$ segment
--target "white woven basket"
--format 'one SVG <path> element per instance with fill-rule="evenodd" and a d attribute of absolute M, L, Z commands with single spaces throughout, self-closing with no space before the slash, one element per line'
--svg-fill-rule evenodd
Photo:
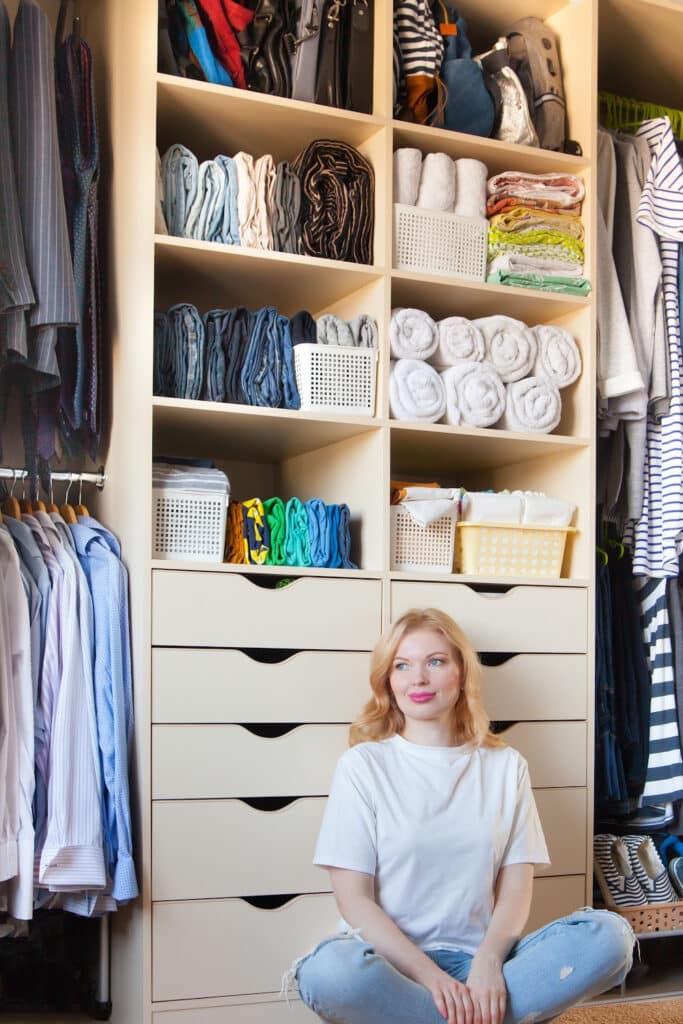
<path fill-rule="evenodd" d="M 400 270 L 412 270 L 454 275 L 460 277 L 484 281 L 486 274 L 488 223 L 487 219 L 464 217 L 451 213 L 428 210 L 418 207 L 394 204 L 394 240 L 393 267 Z"/>
<path fill-rule="evenodd" d="M 227 495 L 214 492 L 197 492 L 153 487 L 153 522 L 152 557 L 156 559 L 168 559 L 204 562 L 222 562 L 224 552 L 227 503 Z"/>
<path fill-rule="evenodd" d="M 391 506 L 391 569 L 395 571 L 423 571 L 448 574 L 453 571 L 455 532 L 455 520 L 448 516 L 441 517 L 425 527 L 419 525 L 402 505 Z"/>
<path fill-rule="evenodd" d="M 576 531 L 573 527 L 534 526 L 521 524 L 511 525 L 498 525 L 464 522 L 459 522 L 457 530 L 456 553 L 457 572 L 469 575 L 560 578 L 561 574 L 566 541 L 568 536 Z"/>
<path fill-rule="evenodd" d="M 377 350 L 372 349 L 302 343 L 294 346 L 294 362 L 297 385 L 301 400 L 301 410 L 333 413 L 338 412 L 373 417 L 375 409 Z"/>

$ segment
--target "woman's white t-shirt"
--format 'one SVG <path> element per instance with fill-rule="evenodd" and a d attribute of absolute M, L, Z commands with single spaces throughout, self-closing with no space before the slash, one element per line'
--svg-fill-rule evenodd
<path fill-rule="evenodd" d="M 348 750 L 338 762 L 314 857 L 314 864 L 353 870 L 375 875 L 375 900 L 410 939 L 422 949 L 451 948 L 474 954 L 482 941 L 492 913 L 495 881 L 501 867 L 517 863 L 548 864 L 549 858 L 524 758 L 513 748 L 434 747 L 419 745 L 396 735 L 385 741 L 361 743 Z"/>

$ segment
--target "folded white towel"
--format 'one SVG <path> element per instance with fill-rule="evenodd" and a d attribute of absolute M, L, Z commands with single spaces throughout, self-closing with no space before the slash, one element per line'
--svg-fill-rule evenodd
<path fill-rule="evenodd" d="M 581 373 L 582 365 L 580 352 L 572 335 L 566 329 L 553 325 L 544 325 L 533 328 L 538 345 L 538 350 L 533 375 L 547 377 L 560 389 L 568 386 L 576 381 Z"/>
<path fill-rule="evenodd" d="M 400 503 L 417 523 L 423 527 L 445 516 L 458 520 L 460 511 L 461 488 L 440 488 L 432 490 L 434 495 L 417 499 L 406 497 Z M 431 489 L 423 488 L 419 490 L 427 491 Z"/>
<path fill-rule="evenodd" d="M 480 329 L 469 320 L 459 316 L 451 316 L 438 322 L 437 326 L 438 334 L 438 348 L 431 361 L 435 365 L 446 367 L 454 365 L 462 361 L 484 361 L 486 353 L 486 348 L 483 334 Z"/>
<path fill-rule="evenodd" d="M 378 329 L 376 320 L 368 314 L 361 314 L 348 322 L 352 334 L 354 346 L 360 348 L 378 348 Z"/>
<path fill-rule="evenodd" d="M 397 308 L 392 311 L 390 326 L 390 344 L 392 356 L 397 359 L 428 359 L 436 350 L 438 343 L 438 333 L 435 323 L 429 314 L 421 310 L 409 308 Z"/>
<path fill-rule="evenodd" d="M 487 273 L 492 274 L 499 271 L 508 271 L 519 274 L 536 274 L 544 276 L 559 276 L 580 277 L 583 272 L 582 264 L 556 259 L 546 259 L 541 257 L 529 256 L 516 252 L 496 255 L 488 266 Z"/>
<path fill-rule="evenodd" d="M 462 216 L 486 218 L 486 196 L 488 171 L 486 165 L 479 160 L 468 158 L 460 158 L 455 161 L 456 167 L 456 199 L 454 209 L 455 213 Z"/>
<path fill-rule="evenodd" d="M 486 345 L 486 359 L 493 364 L 506 384 L 531 375 L 536 356 L 537 344 L 533 332 L 522 322 L 507 316 L 498 315 L 482 318 L 472 321 L 483 333 Z"/>
<path fill-rule="evenodd" d="M 471 522 L 486 523 L 517 524 L 521 522 L 523 505 L 522 496 L 518 493 L 472 492 L 465 492 L 462 499 L 461 508 L 461 516 L 463 520 Z"/>
<path fill-rule="evenodd" d="M 435 422 L 441 419 L 445 412 L 445 394 L 443 382 L 437 371 L 425 361 L 411 359 L 400 359 L 392 363 L 391 367 L 389 392 L 391 415 L 395 418 L 405 420 L 418 420 L 428 422 Z"/>
<path fill-rule="evenodd" d="M 565 527 L 570 525 L 576 510 L 576 505 L 562 499 L 551 498 L 542 493 L 530 492 L 520 492 L 523 504 L 522 523 Z"/>
<path fill-rule="evenodd" d="M 504 385 L 495 369 L 490 363 L 464 362 L 449 368 L 441 373 L 445 388 L 446 400 L 446 422 L 453 425 L 464 423 L 471 426 L 483 428 L 493 426 L 501 417 L 505 409 L 506 394 Z"/>
<path fill-rule="evenodd" d="M 512 431 L 550 433 L 558 426 L 561 418 L 562 404 L 559 390 L 547 378 L 529 377 L 525 379 L 508 384 L 505 411 L 498 426 Z"/>
<path fill-rule="evenodd" d="M 343 319 L 333 314 L 325 314 L 316 320 L 316 335 L 318 344 L 323 345 L 355 347 L 354 337 L 350 325 Z"/>
<path fill-rule="evenodd" d="M 422 208 L 447 212 L 452 212 L 455 206 L 456 192 L 456 172 L 455 163 L 451 157 L 444 153 L 430 153 L 425 156 L 422 165 L 419 188 L 416 205 Z"/>
<path fill-rule="evenodd" d="M 422 162 L 422 154 L 420 150 L 408 147 L 404 147 L 396 150 L 393 155 L 393 203 L 415 206 L 417 202 Z"/>

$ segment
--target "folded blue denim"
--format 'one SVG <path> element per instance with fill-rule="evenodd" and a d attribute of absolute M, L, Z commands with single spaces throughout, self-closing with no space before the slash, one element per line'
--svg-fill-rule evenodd
<path fill-rule="evenodd" d="M 172 397 L 195 400 L 201 398 L 203 377 L 205 333 L 203 320 L 195 307 L 189 304 L 177 304 L 169 309 L 168 313 L 170 356 L 172 363 Z"/>
<path fill-rule="evenodd" d="M 196 197 L 198 188 L 199 165 L 195 155 L 183 145 L 173 144 L 165 153 L 162 159 L 163 209 L 169 234 L 184 237 L 187 218 Z"/>
<path fill-rule="evenodd" d="M 311 559 L 310 542 L 307 510 L 298 497 L 292 497 L 286 504 L 285 512 L 286 516 L 285 564 L 293 566 L 311 566 Z"/>
<path fill-rule="evenodd" d="M 346 503 L 342 503 L 338 506 L 339 510 L 338 532 L 337 539 L 342 568 L 349 569 L 358 569 L 357 565 L 351 561 L 350 556 L 351 543 L 350 530 L 350 509 Z"/>
<path fill-rule="evenodd" d="M 304 503 L 307 512 L 311 562 L 314 567 L 325 567 L 329 564 L 330 555 L 329 532 L 329 521 L 325 504 L 320 498 L 313 498 Z"/>
<path fill-rule="evenodd" d="M 240 245 L 238 208 L 237 203 L 238 188 L 236 164 L 233 158 L 223 155 L 218 155 L 215 159 L 215 163 L 222 167 L 226 178 L 226 189 L 222 220 L 218 236 L 213 240 L 225 244 Z"/>
<path fill-rule="evenodd" d="M 242 365 L 249 341 L 255 316 L 243 307 L 238 307 L 234 309 L 225 311 L 226 315 L 222 325 L 226 372 L 225 383 L 225 401 L 240 404 L 249 404 L 241 384 L 241 375 Z"/>
<path fill-rule="evenodd" d="M 274 307 L 265 307 L 254 314 L 254 322 L 244 356 L 240 376 L 241 387 L 248 404 L 262 407 L 299 409 L 300 403 L 293 364 L 291 333 L 288 318 L 278 314 Z"/>
<path fill-rule="evenodd" d="M 188 212 L 184 230 L 185 237 L 214 242 L 221 241 L 224 213 L 227 191 L 227 181 L 223 166 L 216 161 L 206 160 L 199 167 L 197 192 L 193 203 Z"/>
<path fill-rule="evenodd" d="M 225 398 L 225 384 L 226 368 L 222 326 L 227 310 L 212 310 L 204 314 L 205 331 L 206 363 L 203 398 L 208 401 L 224 402 Z"/>

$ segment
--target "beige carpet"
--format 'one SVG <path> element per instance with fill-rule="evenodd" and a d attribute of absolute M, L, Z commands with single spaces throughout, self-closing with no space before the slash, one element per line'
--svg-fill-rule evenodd
<path fill-rule="evenodd" d="M 580 1007 L 570 1011 L 555 1020 L 555 1024 L 683 1024 L 683 998 L 663 1000 Z"/>

